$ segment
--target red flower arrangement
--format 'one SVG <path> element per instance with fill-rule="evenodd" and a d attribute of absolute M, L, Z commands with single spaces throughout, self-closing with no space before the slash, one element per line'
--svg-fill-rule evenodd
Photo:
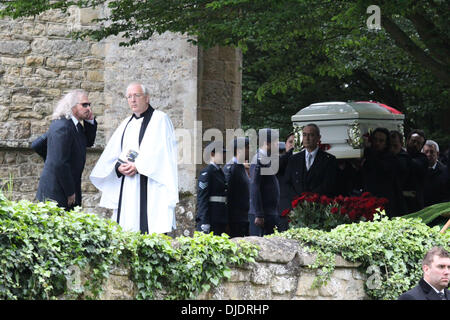
<path fill-rule="evenodd" d="M 330 230 L 340 224 L 361 221 L 372 221 L 377 209 L 383 210 L 388 200 L 384 198 L 373 197 L 370 193 L 366 192 L 358 197 L 344 197 L 340 195 L 334 198 L 330 198 L 326 196 L 313 193 L 303 193 L 298 197 L 292 201 L 292 210 L 287 209 L 282 212 L 282 216 L 289 216 L 290 227 L 307 227 L 317 229 Z"/>

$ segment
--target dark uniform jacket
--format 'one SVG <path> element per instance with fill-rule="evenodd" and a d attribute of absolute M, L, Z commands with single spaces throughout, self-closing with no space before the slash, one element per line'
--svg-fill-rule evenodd
<path fill-rule="evenodd" d="M 449 181 L 448 168 L 439 161 L 436 164 L 435 170 L 429 167 L 425 176 L 424 191 L 424 205 L 429 206 L 433 204 L 449 201 L 449 189 L 450 191 Z"/>
<path fill-rule="evenodd" d="M 227 197 L 228 210 L 230 222 L 248 222 L 249 201 L 250 195 L 249 187 L 250 181 L 245 168 L 243 164 L 235 163 L 228 163 L 224 168 L 224 172 L 228 188 Z"/>
<path fill-rule="evenodd" d="M 208 166 L 202 169 L 198 178 L 197 201 L 197 215 L 196 220 L 198 229 L 203 224 L 215 225 L 216 224 L 228 224 L 228 211 L 226 202 L 216 200 L 226 199 L 227 193 L 227 187 L 223 171 L 212 164 L 209 164 Z"/>
<path fill-rule="evenodd" d="M 278 216 L 278 210 L 280 191 L 278 180 L 274 171 L 273 174 L 264 174 L 267 172 L 262 172 L 263 167 L 269 169 L 268 171 L 273 171 L 270 169 L 271 165 L 267 160 L 267 158 L 263 161 L 260 159 L 265 156 L 258 152 L 254 157 L 250 166 L 250 207 L 249 214 L 253 214 L 257 217 L 264 218 L 264 216 Z"/>
<path fill-rule="evenodd" d="M 81 204 L 81 177 L 85 165 L 86 155 L 86 147 L 92 146 L 95 140 L 97 127 L 97 122 L 94 120 L 94 125 L 84 120 L 84 126 L 79 133 L 72 119 L 63 118 L 52 121 L 47 134 L 47 145 L 46 158 L 43 171 L 41 175 L 36 196 L 39 201 L 52 200 L 56 201 L 60 207 L 64 207 L 68 209 L 67 202 L 67 198 L 75 193 L 76 197 L 74 207 Z"/>
<path fill-rule="evenodd" d="M 285 181 L 289 189 L 289 197 L 291 201 L 297 196 L 304 192 L 311 192 L 329 196 L 335 196 L 336 177 L 337 175 L 337 161 L 334 156 L 320 149 L 319 149 L 316 155 L 313 163 L 309 171 L 306 168 L 306 160 L 305 162 L 306 149 L 300 152 L 291 156 L 288 162 L 285 174 Z"/>
<path fill-rule="evenodd" d="M 418 282 L 420 283 L 415 287 L 399 296 L 398 300 L 442 300 L 431 286 L 422 279 Z M 450 292 L 448 289 L 444 289 L 444 292 L 446 300 L 450 300 Z"/>

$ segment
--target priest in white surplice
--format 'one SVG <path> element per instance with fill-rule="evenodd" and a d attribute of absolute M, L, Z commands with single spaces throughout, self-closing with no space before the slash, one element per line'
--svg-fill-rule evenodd
<path fill-rule="evenodd" d="M 118 222 L 125 230 L 146 233 L 164 233 L 172 231 L 176 227 L 175 218 L 175 206 L 178 201 L 177 148 L 175 135 L 171 119 L 163 112 L 150 107 L 148 90 L 141 83 L 131 83 L 127 88 L 126 97 L 133 114 L 125 119 L 115 131 L 111 137 L 90 176 L 90 180 L 102 193 L 99 206 L 115 210 L 112 219 Z"/>

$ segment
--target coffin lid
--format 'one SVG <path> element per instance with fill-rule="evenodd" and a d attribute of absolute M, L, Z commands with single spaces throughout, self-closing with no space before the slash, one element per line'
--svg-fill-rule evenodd
<path fill-rule="evenodd" d="M 291 117 L 292 122 L 302 121 L 300 122 L 309 121 L 317 121 L 353 119 L 372 119 L 395 120 L 404 120 L 404 115 L 400 113 L 398 114 L 393 113 L 386 108 L 381 106 L 381 104 L 374 102 L 321 102 L 312 104 L 302 109 Z"/>

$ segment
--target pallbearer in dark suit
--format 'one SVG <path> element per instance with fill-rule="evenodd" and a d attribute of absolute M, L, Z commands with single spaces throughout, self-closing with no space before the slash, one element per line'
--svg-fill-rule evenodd
<path fill-rule="evenodd" d="M 320 130 L 316 124 L 308 124 L 303 128 L 302 137 L 302 142 L 305 149 L 300 152 L 293 155 L 289 159 L 285 174 L 285 182 L 289 189 L 291 201 L 304 192 L 312 192 L 324 195 L 331 196 L 335 195 L 335 191 L 337 170 L 337 162 L 335 157 L 319 148 L 319 142 L 321 137 Z"/>
<path fill-rule="evenodd" d="M 422 151 L 426 156 L 428 160 L 428 169 L 425 176 L 424 191 L 424 202 L 425 206 L 429 206 L 438 203 L 449 201 L 450 196 L 449 192 L 450 190 L 448 168 L 438 160 L 439 154 L 439 146 L 434 140 L 427 140 L 422 150 Z"/>
<path fill-rule="evenodd" d="M 248 235 L 249 231 L 248 213 L 249 209 L 249 177 L 243 164 L 249 159 L 249 139 L 243 137 L 234 139 L 233 151 L 234 149 L 234 156 L 230 162 L 225 165 L 224 170 L 226 180 L 228 188 L 227 197 L 230 233 L 230 237 L 243 237 Z"/>
<path fill-rule="evenodd" d="M 86 157 L 86 148 L 93 145 L 96 137 L 97 123 L 94 118 L 90 105 L 87 93 L 81 90 L 74 90 L 65 95 L 58 103 L 52 116 L 53 120 L 47 133 L 47 147 L 45 164 L 40 179 L 36 197 L 39 201 L 52 200 L 56 201 L 60 207 L 63 207 L 69 210 L 76 206 L 80 206 L 82 201 L 81 186 L 81 178 L 85 163 Z"/>
<path fill-rule="evenodd" d="M 422 263 L 423 277 L 417 286 L 406 292 L 401 295 L 397 300 L 450 300 L 450 292 L 448 289 L 450 273 L 450 255 L 445 249 L 438 247 L 434 247 L 426 253 Z"/>
<path fill-rule="evenodd" d="M 250 236 L 261 236 L 273 233 L 275 227 L 278 223 L 279 219 L 279 214 L 278 212 L 280 192 L 279 184 L 276 175 L 279 166 L 278 143 L 278 131 L 271 129 L 261 129 L 259 132 L 260 148 L 251 161 L 250 170 L 250 199 L 249 222 L 249 230 Z"/>
<path fill-rule="evenodd" d="M 227 232 L 228 222 L 229 221 L 227 203 L 227 186 L 224 173 L 220 166 L 225 158 L 225 150 L 221 141 L 214 141 L 207 146 L 206 150 L 210 152 L 210 162 L 208 166 L 201 170 L 198 178 L 197 199 L 197 215 L 196 219 L 197 227 L 197 231 L 202 231 L 206 233 L 212 232 L 216 235 L 220 235 Z"/>

